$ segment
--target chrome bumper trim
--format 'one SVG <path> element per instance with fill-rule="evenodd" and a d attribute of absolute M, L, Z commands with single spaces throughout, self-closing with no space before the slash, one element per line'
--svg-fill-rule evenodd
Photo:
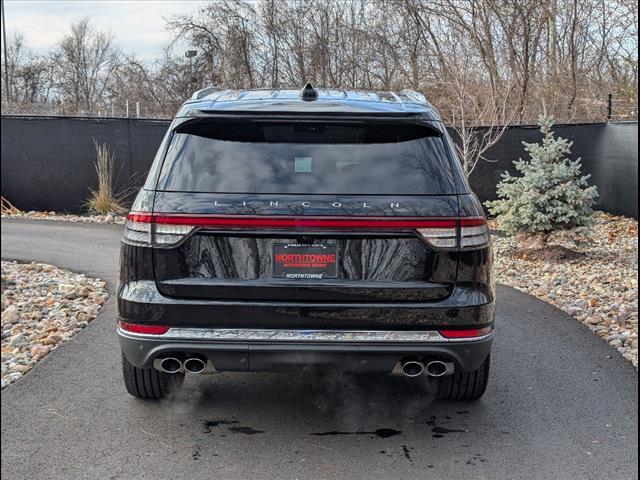
<path fill-rule="evenodd" d="M 446 338 L 437 331 L 433 330 L 425 331 L 347 331 L 325 330 L 229 329 L 185 328 L 172 328 L 163 335 L 154 335 L 133 333 L 119 328 L 117 333 L 125 337 L 164 340 L 220 341 L 245 342 L 340 342 L 421 343 L 447 343 L 477 341 L 487 339 L 493 335 L 493 331 L 483 336 L 464 338 Z"/>

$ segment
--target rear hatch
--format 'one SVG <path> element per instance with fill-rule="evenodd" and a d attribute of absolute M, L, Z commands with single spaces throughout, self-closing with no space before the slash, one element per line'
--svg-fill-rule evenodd
<path fill-rule="evenodd" d="M 420 302 L 440 300 L 450 295 L 456 281 L 458 210 L 455 181 L 447 144 L 436 129 L 420 124 L 309 121 L 272 121 L 234 122 L 197 119 L 178 126 L 173 134 L 158 180 L 153 214 L 149 216 L 155 232 L 153 254 L 156 283 L 161 293 L 173 297 L 247 301 L 334 302 Z"/>

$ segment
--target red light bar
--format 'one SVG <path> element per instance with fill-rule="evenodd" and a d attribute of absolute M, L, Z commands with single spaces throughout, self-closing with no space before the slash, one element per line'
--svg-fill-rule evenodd
<path fill-rule="evenodd" d="M 490 326 L 488 327 L 469 329 L 455 330 L 450 329 L 444 330 L 439 330 L 439 333 L 443 336 L 447 338 L 469 338 L 480 337 L 488 334 L 492 332 L 493 327 Z"/>
<path fill-rule="evenodd" d="M 475 227 L 479 226 L 486 225 L 486 219 L 482 217 L 466 217 L 460 219 L 460 226 L 463 227 Z"/>
<path fill-rule="evenodd" d="M 444 228 L 454 228 L 458 226 L 459 220 L 455 218 L 445 217 L 434 218 L 406 217 L 387 218 L 373 217 L 356 217 L 352 218 L 338 217 L 287 217 L 212 215 L 202 215 L 198 216 L 173 214 L 147 214 L 129 213 L 128 219 L 135 222 L 165 224 L 235 228 L 299 228 L 303 227 L 320 228 L 343 228 L 350 229 L 354 228 L 391 229 Z M 467 219 L 475 222 L 482 219 Z"/>
<path fill-rule="evenodd" d="M 143 223 L 149 223 L 153 222 L 153 216 L 152 214 L 140 213 L 132 213 L 134 212 L 127 214 L 127 219 L 131 221 Z"/>
<path fill-rule="evenodd" d="M 123 330 L 135 333 L 155 335 L 161 335 L 166 333 L 169 331 L 170 327 L 155 325 L 151 325 L 135 324 L 119 321 L 119 325 Z"/>

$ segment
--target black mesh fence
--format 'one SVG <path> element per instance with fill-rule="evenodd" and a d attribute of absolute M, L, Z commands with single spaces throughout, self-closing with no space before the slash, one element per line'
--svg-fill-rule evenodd
<path fill-rule="evenodd" d="M 117 182 L 119 186 L 138 186 L 142 184 L 164 134 L 169 125 L 168 120 L 105 118 L 1 116 L 2 195 L 22 210 L 39 210 L 80 212 L 89 195 L 89 189 L 97 187 L 97 179 L 94 166 L 96 155 L 93 140 L 106 143 L 115 154 Z M 583 171 L 592 174 L 591 183 L 597 185 L 600 193 L 598 208 L 612 213 L 638 217 L 638 122 L 621 123 L 568 124 L 555 126 L 556 134 L 572 140 L 574 157 L 582 157 Z M 495 188 L 502 172 L 508 170 L 514 173 L 512 162 L 525 154 L 521 141 L 532 142 L 540 141 L 540 134 L 536 126 L 515 126 L 508 128 L 500 141 L 486 154 L 493 162 L 480 162 L 470 177 L 471 184 L 482 201 L 496 198 Z"/>

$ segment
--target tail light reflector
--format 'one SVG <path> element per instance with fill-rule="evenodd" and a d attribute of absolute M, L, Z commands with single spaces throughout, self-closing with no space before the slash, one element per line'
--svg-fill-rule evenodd
<path fill-rule="evenodd" d="M 487 327 L 468 329 L 463 329 L 455 330 L 453 329 L 439 330 L 439 333 L 446 338 L 451 339 L 471 339 L 477 337 L 481 337 L 489 334 L 493 329 L 492 325 Z"/>
<path fill-rule="evenodd" d="M 479 217 L 477 218 L 462 218 L 460 221 L 460 237 L 461 241 L 460 245 L 462 249 L 470 249 L 483 247 L 489 243 L 489 230 L 484 218 Z"/>
<path fill-rule="evenodd" d="M 382 218 L 357 217 L 353 218 L 341 217 L 287 217 L 207 215 L 155 214 L 131 212 L 128 216 L 125 225 L 124 239 L 132 243 L 159 246 L 174 246 L 193 231 L 200 228 L 232 230 L 241 229 L 294 229 L 365 230 L 410 230 L 417 231 L 424 240 L 434 247 L 443 249 L 470 248 L 480 248 L 488 243 L 488 231 L 485 219 L 481 217 L 461 218 L 414 218 L 410 217 Z"/>
<path fill-rule="evenodd" d="M 461 249 L 475 249 L 483 247 L 487 245 L 489 241 L 489 232 L 486 224 L 486 220 L 482 217 L 468 217 L 457 220 L 453 227 L 441 226 L 438 228 L 419 228 L 418 231 L 427 242 L 436 247 L 447 249 L 451 249 L 455 248 L 459 245 Z M 458 244 L 458 234 L 460 239 Z"/>
<path fill-rule="evenodd" d="M 153 215 L 147 214 L 129 214 L 125 223 L 124 234 L 124 239 L 131 243 L 142 245 L 164 247 L 172 246 L 178 243 L 196 228 L 192 225 L 177 225 L 157 223 Z"/>
<path fill-rule="evenodd" d="M 153 325 L 135 324 L 119 321 L 119 325 L 121 329 L 130 332 L 135 333 L 155 335 L 161 335 L 166 333 L 169 331 L 170 327 L 165 326 Z"/>

